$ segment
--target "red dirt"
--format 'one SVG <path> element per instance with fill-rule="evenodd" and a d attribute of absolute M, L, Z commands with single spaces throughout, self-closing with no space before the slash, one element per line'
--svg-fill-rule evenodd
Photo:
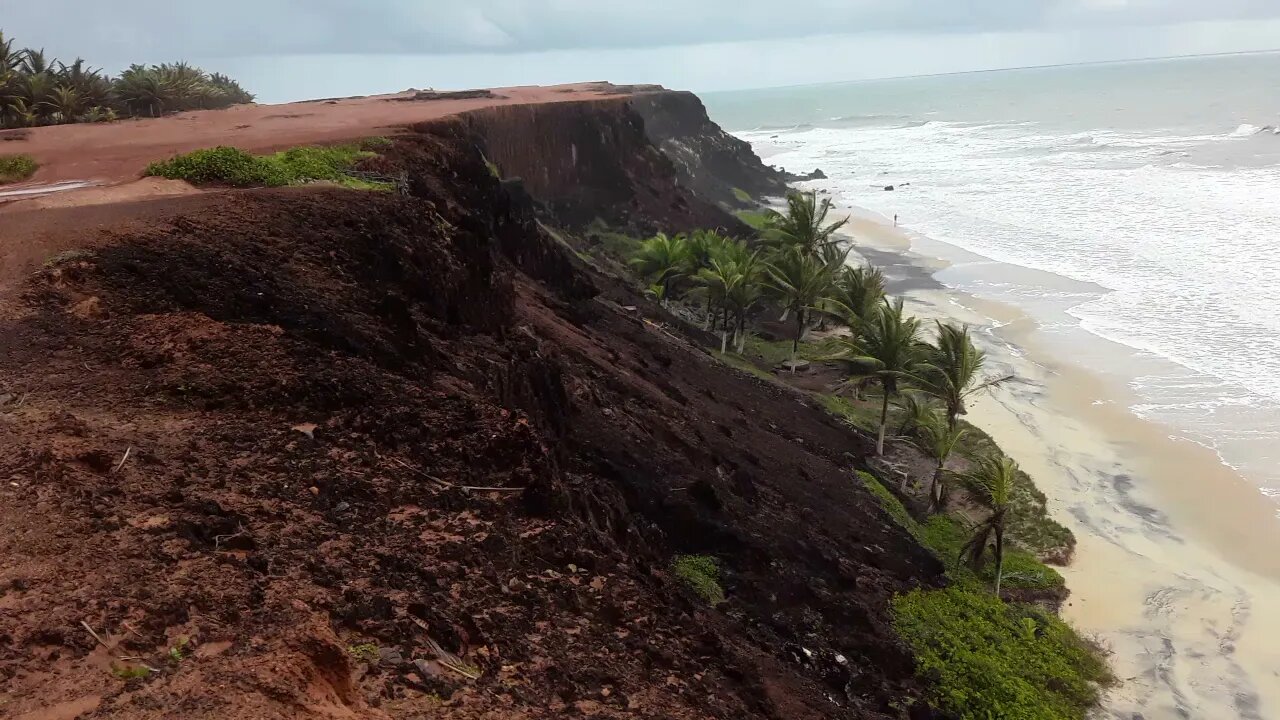
<path fill-rule="evenodd" d="M 344 141 L 362 137 L 393 134 L 408 125 L 490 106 L 565 102 L 614 95 L 615 89 L 604 82 L 550 87 L 529 86 L 492 90 L 493 97 L 397 102 L 413 93 L 268 105 L 245 105 L 223 110 L 185 112 L 155 119 L 138 119 L 102 124 L 77 124 L 39 128 L 27 132 L 23 139 L 3 142 L 4 153 L 30 154 L 40 166 L 31 183 L 46 183 L 71 180 L 90 180 L 111 184 L 136 180 L 148 163 L 181 153 L 221 144 L 234 145 L 250 152 L 265 153 L 300 145 Z"/>
<path fill-rule="evenodd" d="M 0 713 L 8 718 L 156 718 L 883 718 L 923 691 L 885 613 L 892 594 L 941 580 L 939 564 L 890 520 L 850 473 L 869 443 L 791 391 L 722 366 L 678 332 L 661 329 L 665 314 L 611 279 L 598 275 L 535 223 L 532 205 L 488 174 L 475 143 L 447 132 L 404 137 L 388 155 L 412 172 L 413 198 L 315 187 L 241 192 L 2 216 L 4 233 L 89 251 L 51 260 L 17 286 L 0 284 Z M 678 553 L 714 554 L 724 564 L 727 603 L 712 609 L 672 578 L 668 563 Z M 440 666 L 432 640 L 481 674 L 475 681 Z M 110 665 L 148 664 L 159 671 L 130 681 L 112 675 Z M 4 257 L 5 265 L 43 263 L 32 243 Z M 169 656 L 182 637 L 191 639 L 181 660 Z M 358 657 L 367 643 L 382 654 L 377 662 Z"/>

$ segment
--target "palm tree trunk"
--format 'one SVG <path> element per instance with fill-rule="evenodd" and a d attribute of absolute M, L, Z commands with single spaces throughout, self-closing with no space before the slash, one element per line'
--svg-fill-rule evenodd
<path fill-rule="evenodd" d="M 797 328 L 795 337 L 793 341 L 793 346 L 791 360 L 791 372 L 795 374 L 798 350 L 798 346 L 803 332 L 805 321 L 804 316 L 805 314 L 803 309 L 798 309 L 796 313 Z"/>
<path fill-rule="evenodd" d="M 882 409 L 879 426 L 876 450 L 877 457 L 883 455 L 889 403 L 889 391 L 887 387 L 882 384 L 883 392 Z"/>
<path fill-rule="evenodd" d="M 737 335 L 736 339 L 737 347 L 737 351 L 740 355 L 744 351 L 745 343 L 745 312 L 741 310 L 738 314 L 737 325 Z"/>
<path fill-rule="evenodd" d="M 720 333 L 721 344 L 720 351 L 722 355 L 726 353 L 726 350 L 729 332 L 728 332 L 727 328 L 721 328 Z"/>
<path fill-rule="evenodd" d="M 929 513 L 934 513 L 941 512 L 944 504 L 944 468 L 945 460 L 939 460 L 934 474 L 930 491 Z"/>
<path fill-rule="evenodd" d="M 998 598 L 1000 594 L 1002 575 L 1003 553 L 1003 524 L 995 526 L 995 579 L 994 586 L 995 594 Z"/>

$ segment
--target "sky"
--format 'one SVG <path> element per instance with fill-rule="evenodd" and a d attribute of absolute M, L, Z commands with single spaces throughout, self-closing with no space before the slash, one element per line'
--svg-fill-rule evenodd
<path fill-rule="evenodd" d="M 645 0 L 225 0 L 200 4 L 171 0 L 0 0 L 0 30 L 21 45 L 31 45 L 68 60 L 78 56 L 113 73 L 132 62 L 150 63 L 184 59 L 231 75 L 266 102 L 396 91 L 411 87 L 456 88 L 601 80 L 623 83 L 650 82 L 703 92 L 1012 67 L 1280 48 L 1280 0 Z"/>

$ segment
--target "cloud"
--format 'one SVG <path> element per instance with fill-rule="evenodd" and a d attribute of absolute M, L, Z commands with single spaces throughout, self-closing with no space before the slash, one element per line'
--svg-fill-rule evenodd
<path fill-rule="evenodd" d="M 1280 17 L 1280 3 L 1273 0 L 919 0 L 657 0 L 618 2 L 611 0 L 225 0 L 201 4 L 165 0 L 42 0 L 38 2 L 0 0 L 6 5 L 0 25 L 20 43 L 46 47 L 60 55 L 82 55 L 95 62 L 254 55 L 527 53 L 561 50 L 671 47 L 684 45 L 793 39 L 823 34 L 945 34 L 1032 31 Z"/>

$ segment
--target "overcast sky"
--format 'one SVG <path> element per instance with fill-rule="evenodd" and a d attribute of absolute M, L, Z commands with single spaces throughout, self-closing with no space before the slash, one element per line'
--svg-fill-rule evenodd
<path fill-rule="evenodd" d="M 0 0 L 0 29 L 20 44 L 41 47 L 60 57 L 81 56 L 113 73 L 129 63 L 184 59 L 231 74 L 266 101 L 391 91 L 413 86 L 445 88 L 597 80 L 648 82 L 705 91 L 1045 64 L 1280 48 L 1280 0 L 654 0 L 623 2 L 604 0 L 225 0 L 196 3 L 173 0 Z"/>

